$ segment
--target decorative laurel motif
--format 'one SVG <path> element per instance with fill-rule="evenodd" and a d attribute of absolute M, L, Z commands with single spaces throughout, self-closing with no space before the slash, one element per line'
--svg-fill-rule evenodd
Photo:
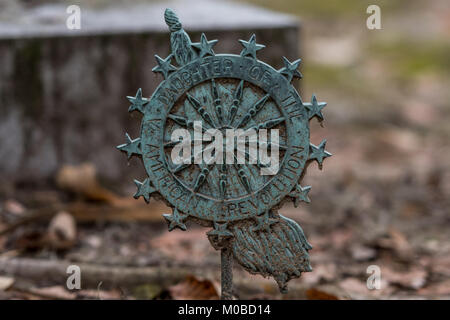
<path fill-rule="evenodd" d="M 238 261 L 248 272 L 265 276 L 273 276 L 277 283 L 282 293 L 287 292 L 287 288 L 286 283 L 292 278 L 300 277 L 302 271 L 312 271 L 309 261 L 308 251 L 313 247 L 308 243 L 301 227 L 294 221 L 279 214 L 277 221 L 271 222 L 266 221 L 262 222 L 256 227 L 246 224 L 234 226 L 233 254 Z"/>
<path fill-rule="evenodd" d="M 248 272 L 268 276 L 273 276 L 283 293 L 287 290 L 286 283 L 292 278 L 300 277 L 301 273 L 311 271 L 308 252 L 312 248 L 299 225 L 294 221 L 281 215 L 277 211 L 286 200 L 292 199 L 296 208 L 301 201 L 309 203 L 308 193 L 312 187 L 300 185 L 308 164 L 316 160 L 321 170 L 324 159 L 332 155 L 325 150 L 326 139 L 317 146 L 309 142 L 309 121 L 313 118 L 323 122 L 322 110 L 326 104 L 317 100 L 316 95 L 312 96 L 311 102 L 303 102 L 299 94 L 291 84 L 292 79 L 303 77 L 298 70 L 301 59 L 291 62 L 283 56 L 281 69 L 277 70 L 257 59 L 257 52 L 266 46 L 257 43 L 253 34 L 248 41 L 239 40 L 243 48 L 240 54 L 216 54 L 213 48 L 219 40 L 208 40 L 205 34 L 201 35 L 199 42 L 193 43 L 173 11 L 166 9 L 164 18 L 170 30 L 171 54 L 164 59 L 155 54 L 157 64 L 152 71 L 162 74 L 164 79 L 149 99 L 143 97 L 141 88 L 134 96 L 127 97 L 131 104 L 129 112 L 137 111 L 143 114 L 140 137 L 135 139 L 126 135 L 127 142 L 117 147 L 129 157 L 136 155 L 142 158 L 148 176 L 142 182 L 135 180 L 137 188 L 135 198 L 143 197 L 147 203 L 156 192 L 173 208 L 173 213 L 164 215 L 170 231 L 176 228 L 186 230 L 190 221 L 212 228 L 206 235 L 215 249 L 231 248 L 234 257 Z M 274 169 L 247 151 L 253 141 L 245 140 L 242 145 L 231 143 L 233 154 L 241 155 L 247 162 L 241 163 L 234 155 L 229 162 L 196 162 L 197 157 L 211 151 L 209 147 L 198 141 L 196 135 L 203 137 L 211 130 L 223 134 L 241 129 L 254 132 L 259 135 L 269 130 L 277 130 L 277 140 L 259 140 L 255 143 L 259 147 L 278 151 L 279 166 Z M 181 146 L 187 146 L 191 152 L 186 162 L 176 163 L 171 156 Z M 187 144 L 184 138 L 174 142 L 173 137 L 182 128 L 190 139 Z M 228 137 L 223 140 L 224 146 L 231 142 Z"/>

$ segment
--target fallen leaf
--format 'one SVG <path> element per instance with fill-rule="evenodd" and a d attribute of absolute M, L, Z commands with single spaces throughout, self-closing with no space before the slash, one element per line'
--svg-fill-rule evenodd
<path fill-rule="evenodd" d="M 382 278 L 381 279 L 381 285 L 379 289 L 374 288 L 370 290 L 367 286 L 366 279 L 362 280 L 359 278 L 349 277 L 339 282 L 339 287 L 345 292 L 353 299 L 368 299 L 379 298 L 384 297 L 385 298 L 391 294 L 395 289 L 387 284 L 389 283 Z"/>
<path fill-rule="evenodd" d="M 41 249 L 47 245 L 46 233 L 41 230 L 27 230 L 23 232 L 18 237 L 15 242 L 17 249 L 24 250 L 32 250 Z"/>
<path fill-rule="evenodd" d="M 338 229 L 338 230 L 331 232 L 329 236 L 330 240 L 329 240 L 334 248 L 337 249 L 341 249 L 347 246 L 350 241 L 351 241 L 353 237 L 353 233 L 351 230 L 347 229 Z"/>
<path fill-rule="evenodd" d="M 0 291 L 4 291 L 8 289 L 12 286 L 14 282 L 14 278 L 5 276 L 0 276 Z"/>
<path fill-rule="evenodd" d="M 347 278 L 345 279 L 339 283 L 339 286 L 346 291 L 350 293 L 367 294 L 369 290 L 367 287 L 366 283 L 365 283 L 360 280 L 356 278 Z"/>
<path fill-rule="evenodd" d="M 71 247 L 75 244 L 76 240 L 76 224 L 75 220 L 72 215 L 66 212 L 62 211 L 55 215 L 50 222 L 47 233 L 47 237 L 48 245 L 53 248 L 58 249 L 66 249 Z"/>
<path fill-rule="evenodd" d="M 121 299 L 121 295 L 119 291 L 117 290 L 108 290 L 110 291 L 102 290 L 97 290 L 89 289 L 91 290 L 85 289 L 87 290 L 82 290 L 76 291 L 77 299 L 88 299 L 109 300 L 116 300 Z"/>
<path fill-rule="evenodd" d="M 306 295 L 308 300 L 340 300 L 337 295 L 333 294 L 335 293 L 328 292 L 322 289 L 315 288 L 311 288 L 306 291 Z"/>
<path fill-rule="evenodd" d="M 388 237 L 377 239 L 377 245 L 382 248 L 387 249 L 393 250 L 397 257 L 403 260 L 408 261 L 412 260 L 414 256 L 414 252 L 407 239 L 405 235 L 399 231 L 395 229 L 391 228 L 388 233 Z"/>
<path fill-rule="evenodd" d="M 16 245 L 18 249 L 32 250 L 45 248 L 60 249 L 67 249 L 72 247 L 76 241 L 76 224 L 74 218 L 69 213 L 62 211 L 55 215 L 50 222 L 47 230 L 37 229 L 31 229 L 29 228 L 22 232 L 16 239 Z"/>
<path fill-rule="evenodd" d="M 372 248 L 359 244 L 355 244 L 350 247 L 351 254 L 354 260 L 359 261 L 365 261 L 370 260 L 376 257 L 376 250 Z"/>
<path fill-rule="evenodd" d="M 52 287 L 31 288 L 26 290 L 26 292 L 46 299 L 68 300 L 72 300 L 76 298 L 76 293 L 72 292 L 69 292 L 61 286 L 50 286 Z"/>
<path fill-rule="evenodd" d="M 424 287 L 426 283 L 428 273 L 424 270 L 418 268 L 407 271 L 399 272 L 386 267 L 381 268 L 381 277 L 388 282 L 394 284 L 407 288 L 412 289 L 418 289 Z"/>
<path fill-rule="evenodd" d="M 90 235 L 84 238 L 84 242 L 86 242 L 89 246 L 93 248 L 97 248 L 101 247 L 103 240 L 99 235 Z"/>
<path fill-rule="evenodd" d="M 444 255 L 446 256 L 436 257 L 432 260 L 431 265 L 432 272 L 438 274 L 442 275 L 442 276 L 450 278 L 450 256 L 448 255 Z"/>
<path fill-rule="evenodd" d="M 182 282 L 178 284 L 172 286 L 168 288 L 168 292 L 171 298 L 177 300 L 214 300 L 219 299 L 219 295 L 214 284 L 210 280 L 204 279 L 200 279 L 194 276 L 190 275 Z"/>
<path fill-rule="evenodd" d="M 58 187 L 82 196 L 90 200 L 101 201 L 111 203 L 115 203 L 120 201 L 117 195 L 101 186 L 97 179 L 96 169 L 93 164 L 87 163 L 75 166 L 71 165 L 65 165 L 61 167 L 57 174 L 56 181 Z"/>
<path fill-rule="evenodd" d="M 12 258 L 16 257 L 20 255 L 21 251 L 19 250 L 11 249 L 13 250 L 3 251 L 0 255 L 0 257 L 5 258 Z"/>
<path fill-rule="evenodd" d="M 10 213 L 18 216 L 22 216 L 23 215 L 25 211 L 25 207 L 22 204 L 15 200 L 11 199 L 10 200 L 6 200 L 4 204 L 4 210 Z"/>
<path fill-rule="evenodd" d="M 323 264 L 318 264 L 314 267 L 313 272 L 308 272 L 303 274 L 302 277 L 303 281 L 307 284 L 311 285 L 315 285 L 319 283 L 323 280 L 324 281 L 330 282 L 336 279 L 337 273 L 337 269 L 335 264 L 333 263 L 321 263 Z"/>
<path fill-rule="evenodd" d="M 125 197 L 121 197 L 113 192 L 104 187 L 98 182 L 95 166 L 89 163 L 85 163 L 77 166 L 67 165 L 62 166 L 58 172 L 56 178 L 56 182 L 59 188 L 63 189 L 78 195 L 88 200 L 96 201 L 110 205 L 116 208 L 127 208 L 139 207 L 139 203 L 134 198 L 129 196 Z M 141 204 L 141 207 L 146 207 Z M 157 202 L 153 202 L 154 205 Z"/>
<path fill-rule="evenodd" d="M 438 297 L 439 296 L 449 296 L 450 294 L 450 280 L 443 280 L 445 281 L 440 281 L 434 284 L 418 290 L 417 292 L 419 295 L 434 296 Z"/>
<path fill-rule="evenodd" d="M 215 250 L 210 245 L 205 234 L 204 229 L 196 228 L 187 233 L 180 230 L 172 231 L 171 233 L 165 232 L 159 236 L 151 239 L 150 243 L 152 247 L 156 248 L 166 255 L 166 256 L 178 261 L 201 262 L 207 254 L 214 254 Z"/>
<path fill-rule="evenodd" d="M 162 214 L 172 211 L 161 201 L 153 201 L 148 205 L 141 199 L 139 201 L 129 197 L 127 201 L 112 205 L 108 204 L 93 205 L 92 203 L 87 203 L 79 201 L 71 203 L 67 208 L 67 211 L 71 213 L 79 222 L 108 221 L 128 222 L 132 221 L 135 222 L 139 221 L 156 222 L 164 223 L 165 221 Z"/>

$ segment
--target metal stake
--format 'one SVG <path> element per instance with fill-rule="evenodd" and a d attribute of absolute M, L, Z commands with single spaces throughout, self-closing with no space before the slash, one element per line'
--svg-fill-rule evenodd
<path fill-rule="evenodd" d="M 233 279 L 232 269 L 233 263 L 233 257 L 231 248 L 227 247 L 221 248 L 221 300 L 232 300 L 233 294 L 232 295 L 233 287 L 232 281 Z"/>

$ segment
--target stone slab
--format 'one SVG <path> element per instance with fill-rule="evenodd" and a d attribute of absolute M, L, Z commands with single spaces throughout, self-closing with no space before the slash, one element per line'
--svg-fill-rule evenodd
<path fill-rule="evenodd" d="M 140 165 L 125 166 L 126 157 L 116 150 L 115 146 L 125 141 L 125 129 L 133 137 L 137 135 L 138 114 L 129 115 L 127 111 L 129 103 L 125 97 L 136 93 L 137 88 L 142 87 L 145 96 L 150 96 L 162 78 L 150 71 L 155 64 L 154 54 L 166 57 L 169 47 L 169 34 L 163 20 L 164 9 L 169 6 L 176 11 L 193 41 L 198 41 L 202 30 L 207 34 L 208 39 L 221 39 L 215 48 L 215 52 L 240 53 L 241 47 L 237 39 L 247 39 L 255 32 L 259 42 L 269 46 L 258 54 L 260 59 L 276 67 L 282 67 L 281 55 L 293 60 L 299 57 L 299 22 L 291 17 L 250 6 L 227 1 L 195 0 L 166 3 L 153 3 L 131 7 L 96 9 L 82 9 L 82 29 L 77 31 L 68 30 L 65 26 L 65 7 L 50 5 L 31 8 L 16 19 L 1 19 L 0 29 L 0 178 L 18 182 L 51 179 L 60 165 L 93 162 L 103 178 L 118 182 L 125 176 L 141 178 L 146 174 Z"/>

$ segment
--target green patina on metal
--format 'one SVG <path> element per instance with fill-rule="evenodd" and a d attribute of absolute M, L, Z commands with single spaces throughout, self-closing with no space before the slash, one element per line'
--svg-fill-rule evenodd
<path fill-rule="evenodd" d="M 325 139 L 318 146 L 310 144 L 309 121 L 313 118 L 323 122 L 322 109 L 326 106 L 313 95 L 311 102 L 303 102 L 299 94 L 291 84 L 292 79 L 303 77 L 298 70 L 301 59 L 291 62 L 283 56 L 283 67 L 278 70 L 257 59 L 257 52 L 266 46 L 257 43 L 254 34 L 248 41 L 239 40 L 243 48 L 239 55 L 229 54 L 216 54 L 213 49 L 218 40 L 208 40 L 204 33 L 197 43 L 192 43 L 174 12 L 167 8 L 164 16 L 171 32 L 171 54 L 164 58 L 155 55 L 157 64 L 152 71 L 162 74 L 164 80 L 150 98 L 145 98 L 140 88 L 134 97 L 127 97 L 131 103 L 129 111 L 143 113 L 140 137 L 133 139 L 126 134 L 126 143 L 117 147 L 129 156 L 141 156 L 148 175 L 143 181 L 135 181 L 137 188 L 135 198 L 143 197 L 148 203 L 152 195 L 159 194 L 173 209 L 173 213 L 164 215 L 170 231 L 176 228 L 187 230 L 186 222 L 192 221 L 213 229 L 206 233 L 212 245 L 222 251 L 222 297 L 228 299 L 232 297 L 231 267 L 234 259 L 251 273 L 274 277 L 283 293 L 287 290 L 286 282 L 311 270 L 308 252 L 312 247 L 307 241 L 302 229 L 296 222 L 279 214 L 278 210 L 286 200 L 293 200 L 296 208 L 300 201 L 309 202 L 308 193 L 312 187 L 300 185 L 308 164 L 316 160 L 320 169 L 325 158 L 332 155 L 325 150 Z M 260 175 L 261 163 L 249 164 L 173 164 L 170 155 L 175 143 L 171 139 L 172 133 L 180 127 L 194 131 L 194 121 L 201 121 L 206 128 L 214 128 L 223 131 L 240 128 L 257 130 L 275 128 L 279 130 L 280 165 L 276 175 Z"/>

